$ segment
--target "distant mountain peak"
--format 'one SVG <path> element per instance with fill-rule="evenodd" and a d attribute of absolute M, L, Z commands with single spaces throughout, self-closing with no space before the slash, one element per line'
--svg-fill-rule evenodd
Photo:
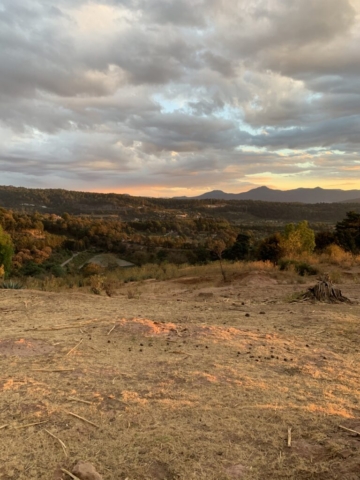
<path fill-rule="evenodd" d="M 356 200 L 360 197 L 360 190 L 348 190 L 348 191 L 337 189 L 324 189 L 320 187 L 310 188 L 303 187 L 290 190 L 282 190 L 272 189 L 266 186 L 260 186 L 245 192 L 236 194 L 223 192 L 222 190 L 216 190 L 205 193 L 196 197 L 189 198 L 202 199 L 233 200 L 244 200 L 265 201 L 276 202 L 299 203 L 332 203 Z"/>

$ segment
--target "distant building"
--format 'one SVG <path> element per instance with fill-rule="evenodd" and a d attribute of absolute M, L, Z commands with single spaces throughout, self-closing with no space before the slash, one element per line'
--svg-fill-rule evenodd
<path fill-rule="evenodd" d="M 100 254 L 93 257 L 83 264 L 80 268 L 82 268 L 87 265 L 92 264 L 99 266 L 103 268 L 115 267 L 128 268 L 135 267 L 136 265 L 132 263 L 122 259 L 117 258 L 114 254 Z"/>

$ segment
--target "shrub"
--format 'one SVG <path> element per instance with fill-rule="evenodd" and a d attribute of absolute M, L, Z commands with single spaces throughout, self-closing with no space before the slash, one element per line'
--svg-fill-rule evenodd
<path fill-rule="evenodd" d="M 97 274 L 90 277 L 90 283 L 91 291 L 96 294 L 100 294 L 102 289 L 103 289 L 104 283 L 104 277 L 100 275 Z"/>
<path fill-rule="evenodd" d="M 0 267 L 2 266 L 4 270 L 5 275 L 9 273 L 11 266 L 11 262 L 14 252 L 12 241 L 10 235 L 4 232 L 0 224 Z"/>
<path fill-rule="evenodd" d="M 308 221 L 302 221 L 295 225 L 291 224 L 286 225 L 284 233 L 281 237 L 281 246 L 285 252 L 288 257 L 292 257 L 306 253 L 312 253 L 315 247 L 315 234 L 313 230 L 308 227 Z"/>
<path fill-rule="evenodd" d="M 301 262 L 294 260 L 286 259 L 282 259 L 279 263 L 279 268 L 281 271 L 290 270 L 292 269 L 301 276 L 310 275 L 317 275 L 320 271 L 306 262 Z"/>
<path fill-rule="evenodd" d="M 289 270 L 292 268 L 294 268 L 294 264 L 297 263 L 293 260 L 285 259 L 281 259 L 278 264 L 280 272 L 281 271 Z"/>
<path fill-rule="evenodd" d="M 297 273 L 301 276 L 312 275 L 317 275 L 319 272 L 319 270 L 309 264 L 305 262 L 300 262 L 295 265 L 295 269 Z"/>
<path fill-rule="evenodd" d="M 136 288 L 128 288 L 127 291 L 127 295 L 128 299 L 139 299 L 141 294 L 141 292 Z"/>
<path fill-rule="evenodd" d="M 32 276 L 34 277 L 40 275 L 44 273 L 44 267 L 32 261 L 28 261 L 19 271 L 20 275 L 28 276 Z"/>
<path fill-rule="evenodd" d="M 4 281 L 0 283 L 0 288 L 3 289 L 20 289 L 24 288 L 23 284 L 19 282 L 16 282 L 12 280 L 7 280 L 9 281 Z"/>
<path fill-rule="evenodd" d="M 85 277 L 90 277 L 96 275 L 100 275 L 103 271 L 104 273 L 104 268 L 94 263 L 89 263 L 82 268 L 82 273 L 83 273 Z"/>
<path fill-rule="evenodd" d="M 328 257 L 330 262 L 336 264 L 341 264 L 345 262 L 349 261 L 352 259 L 352 255 L 350 252 L 346 252 L 344 249 L 339 246 L 335 244 L 331 244 L 325 249 L 325 253 Z"/>
<path fill-rule="evenodd" d="M 49 267 L 47 269 L 51 274 L 58 278 L 60 277 L 64 277 L 66 273 L 65 269 L 59 265 L 55 264 L 51 265 L 49 265 Z"/>
<path fill-rule="evenodd" d="M 258 248 L 256 255 L 259 260 L 272 262 L 273 264 L 277 264 L 284 255 L 284 249 L 281 243 L 282 241 L 280 233 L 276 233 L 264 239 L 260 244 Z"/>

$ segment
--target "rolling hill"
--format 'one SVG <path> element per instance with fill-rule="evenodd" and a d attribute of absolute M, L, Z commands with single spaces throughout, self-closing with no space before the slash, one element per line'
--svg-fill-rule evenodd
<path fill-rule="evenodd" d="M 313 204 L 318 203 L 334 203 L 348 201 L 360 202 L 360 190 L 348 190 L 348 191 L 337 189 L 323 189 L 319 187 L 313 188 L 301 188 L 285 191 L 272 189 L 264 186 L 237 194 L 227 193 L 220 190 L 211 191 L 195 197 L 182 197 L 180 198 L 231 200 L 250 200 L 272 202 L 296 202 Z"/>

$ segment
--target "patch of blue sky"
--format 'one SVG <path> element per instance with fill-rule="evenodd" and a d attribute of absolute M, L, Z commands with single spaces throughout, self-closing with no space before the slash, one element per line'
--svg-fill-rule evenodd
<path fill-rule="evenodd" d="M 214 112 L 214 116 L 218 118 L 225 119 L 233 122 L 237 124 L 240 130 L 251 134 L 252 135 L 259 135 L 263 133 L 263 128 L 255 128 L 246 122 L 245 122 L 243 118 L 243 114 L 242 110 L 237 107 L 229 105 L 225 105 L 222 109 Z"/>
<path fill-rule="evenodd" d="M 161 108 L 161 112 L 167 114 L 178 112 L 184 113 L 189 115 L 193 115 L 193 109 L 189 106 L 189 102 L 199 100 L 196 98 L 190 98 L 178 95 L 176 97 L 170 98 L 160 93 L 152 94 L 152 98 Z M 244 131 L 252 135 L 259 135 L 264 133 L 263 128 L 254 128 L 243 120 L 243 113 L 239 108 L 226 105 L 222 109 L 214 110 L 213 117 L 231 121 L 238 126 L 239 130 Z"/>
<path fill-rule="evenodd" d="M 264 147 L 262 147 L 243 145 L 241 145 L 237 147 L 236 146 L 235 150 L 247 153 L 263 153 L 267 151 L 268 150 Z"/>
<path fill-rule="evenodd" d="M 311 92 L 313 93 L 309 93 L 306 97 L 306 102 L 309 104 L 311 104 L 322 99 L 323 98 L 323 94 L 319 92 Z"/>
<path fill-rule="evenodd" d="M 188 99 L 183 97 L 179 96 L 172 98 L 167 97 L 160 93 L 152 95 L 152 99 L 161 107 L 161 113 L 172 113 L 180 111 L 189 114 L 193 113 L 192 112 L 188 105 Z"/>

